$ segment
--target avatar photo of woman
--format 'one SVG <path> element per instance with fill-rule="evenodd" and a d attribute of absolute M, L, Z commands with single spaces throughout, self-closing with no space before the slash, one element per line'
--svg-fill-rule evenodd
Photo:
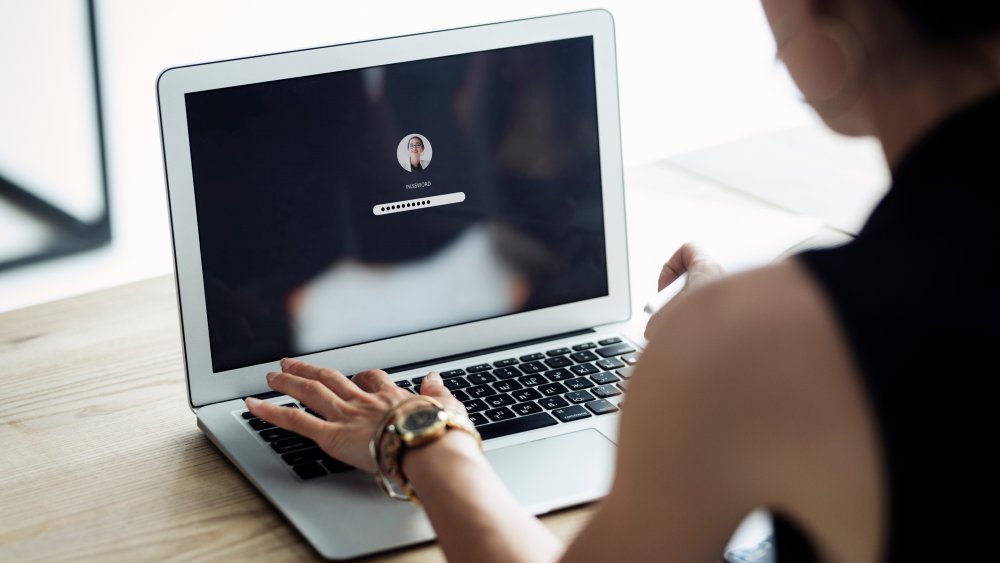
<path fill-rule="evenodd" d="M 400 142 L 397 148 L 397 158 L 400 165 L 409 172 L 413 172 L 423 170 L 429 166 L 432 156 L 432 148 L 428 140 L 424 136 L 417 134 L 410 134 L 403 138 Z"/>

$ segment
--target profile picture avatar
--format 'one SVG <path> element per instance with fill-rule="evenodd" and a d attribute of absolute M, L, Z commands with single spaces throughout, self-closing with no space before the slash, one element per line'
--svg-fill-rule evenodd
<path fill-rule="evenodd" d="M 429 166 L 432 158 L 432 148 L 427 138 L 419 134 L 414 133 L 406 136 L 401 140 L 397 148 L 397 158 L 399 163 L 403 169 L 409 172 L 414 172 L 424 170 Z"/>

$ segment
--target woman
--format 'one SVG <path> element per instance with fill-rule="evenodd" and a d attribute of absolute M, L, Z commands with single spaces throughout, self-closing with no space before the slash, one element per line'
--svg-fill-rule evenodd
<path fill-rule="evenodd" d="M 975 518 L 977 504 L 994 507 L 998 498 L 989 452 L 996 449 L 998 349 L 998 245 L 1000 118 L 1000 15 L 998 3 L 973 0 L 763 0 L 782 58 L 805 97 L 833 129 L 846 134 L 877 136 L 894 175 L 893 186 L 856 240 L 841 248 L 818 251 L 760 270 L 716 281 L 717 268 L 691 247 L 683 247 L 663 268 L 661 288 L 689 270 L 688 288 L 646 327 L 650 343 L 636 369 L 622 418 L 616 481 L 590 523 L 568 547 L 515 504 L 467 433 L 451 432 L 425 446 L 407 450 L 401 468 L 425 507 L 449 559 L 486 561 L 716 561 L 741 518 L 758 506 L 775 513 L 778 561 L 963 561 L 982 558 L 991 548 L 992 518 Z M 332 455 L 371 472 L 376 468 L 367 450 L 369 437 L 389 409 L 407 397 L 381 371 L 364 372 L 350 381 L 337 372 L 286 359 L 282 373 L 268 374 L 271 387 L 314 406 L 329 422 L 248 398 L 247 405 L 256 415 L 314 439 Z M 459 410 L 437 375 L 426 377 L 421 392 Z"/>
<path fill-rule="evenodd" d="M 407 153 L 409 157 L 408 163 L 410 172 L 424 170 L 429 162 L 429 160 L 425 160 L 421 158 L 424 152 L 424 142 L 422 138 L 418 136 L 412 136 L 407 141 Z"/>

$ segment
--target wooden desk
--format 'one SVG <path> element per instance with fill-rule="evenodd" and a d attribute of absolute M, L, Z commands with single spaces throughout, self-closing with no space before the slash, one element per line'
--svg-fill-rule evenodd
<path fill-rule="evenodd" d="M 4 462 L 0 473 L 0 561 L 47 560 L 297 560 L 319 559 L 308 545 L 196 428 L 195 419 L 188 406 L 172 277 L 166 276 L 0 315 L 0 385 L 6 397 L 0 408 L 0 442 Z M 718 230 L 712 221 L 736 204 L 739 231 L 750 231 L 781 218 L 774 210 L 748 219 L 746 197 L 727 193 L 661 167 L 651 166 L 630 171 L 629 227 L 633 298 L 637 312 L 653 288 L 661 264 L 683 239 L 710 236 Z M 570 540 L 590 518 L 593 507 L 580 507 L 542 518 L 558 536 Z M 371 558 L 389 561 L 444 561 L 438 546 L 431 544 Z M 726 236 L 710 245 L 724 256 Z M 636 312 L 635 332 L 640 335 L 645 319 Z"/>
<path fill-rule="evenodd" d="M 221 558 L 228 560 L 320 560 L 318 555 L 198 430 L 187 400 L 172 276 L 166 276 L 0 315 L 0 382 L 7 395 L 0 409 L 0 440 L 4 461 L 0 476 L 0 561 L 49 560 L 187 560 Z M 583 507 L 548 516 L 543 520 L 558 536 L 571 539 L 588 519 L 593 508 Z M 444 561 L 444 557 L 435 543 L 371 558 L 386 561 Z"/>

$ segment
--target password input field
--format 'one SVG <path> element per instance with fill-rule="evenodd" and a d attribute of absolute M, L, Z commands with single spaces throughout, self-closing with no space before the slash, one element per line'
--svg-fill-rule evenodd
<path fill-rule="evenodd" d="M 417 210 L 463 202 L 465 198 L 464 192 L 456 192 L 452 193 L 411 199 L 376 204 L 372 209 L 374 215 L 378 216 Z"/>

